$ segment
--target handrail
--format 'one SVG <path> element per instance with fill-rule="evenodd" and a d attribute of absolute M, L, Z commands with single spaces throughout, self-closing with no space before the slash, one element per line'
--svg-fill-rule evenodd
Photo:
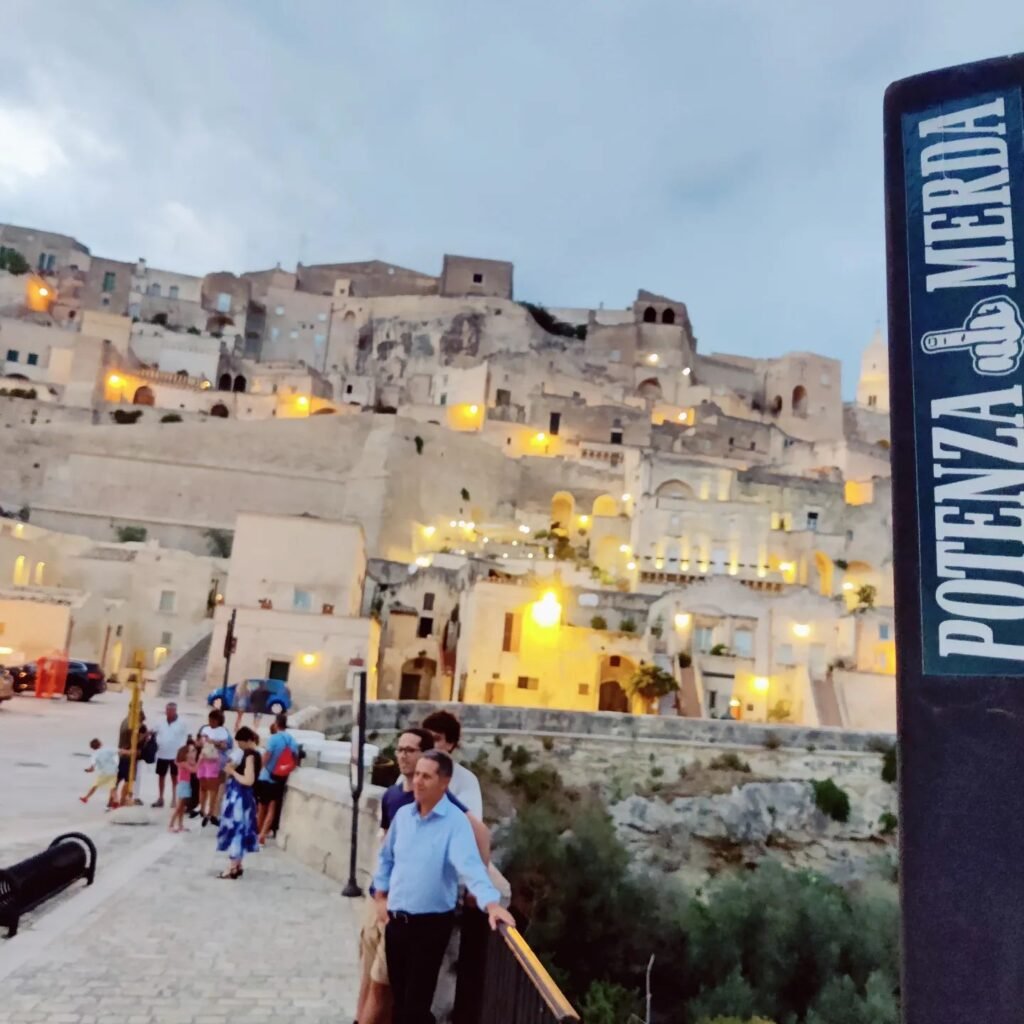
<path fill-rule="evenodd" d="M 529 979 L 554 1016 L 557 1021 L 580 1021 L 576 1011 L 557 985 L 517 928 L 500 924 L 499 929 L 503 940 L 517 962 Z"/>

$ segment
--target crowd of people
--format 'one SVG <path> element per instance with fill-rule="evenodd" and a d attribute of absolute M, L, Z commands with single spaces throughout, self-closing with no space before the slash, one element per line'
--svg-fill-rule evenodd
<path fill-rule="evenodd" d="M 516 923 L 502 904 L 490 858 L 490 833 L 484 823 L 481 788 L 475 775 L 453 759 L 461 738 L 461 725 L 455 714 L 442 710 L 427 716 L 419 726 L 406 728 L 397 739 L 396 755 L 400 778 L 381 795 L 381 844 L 360 933 L 361 982 L 355 1024 L 427 1024 L 432 1021 L 431 1008 L 438 976 L 460 907 L 475 906 L 487 914 L 492 928 Z M 141 711 L 137 730 L 125 718 L 116 750 L 94 738 L 89 772 L 97 774 L 93 786 L 81 799 L 86 803 L 97 790 L 109 789 L 108 808 L 128 802 L 141 803 L 138 788 L 131 785 L 131 763 L 154 768 L 159 791 L 153 807 L 164 807 L 166 780 L 171 779 L 171 832 L 184 832 L 186 819 L 201 818 L 202 827 L 216 826 L 218 850 L 227 854 L 228 864 L 218 877 L 237 880 L 244 875 L 244 857 L 258 851 L 277 824 L 288 778 L 302 757 L 283 714 L 277 716 L 263 748 L 256 730 L 240 725 L 231 737 L 220 710 L 210 710 L 208 721 L 193 737 L 171 702 L 159 724 L 150 730 Z"/>
<path fill-rule="evenodd" d="M 257 852 L 271 834 L 276 834 L 288 778 L 301 758 L 299 746 L 288 730 L 287 715 L 278 714 L 270 727 L 270 737 L 261 749 L 258 731 L 239 724 L 232 738 L 221 710 L 211 709 L 207 721 L 193 737 L 174 702 L 167 703 L 163 719 L 153 728 L 148 727 L 142 706 L 135 726 L 127 715 L 120 725 L 117 748 L 108 747 L 98 737 L 91 741 L 92 758 L 86 772 L 96 774 L 92 787 L 79 799 L 86 804 L 97 791 L 107 790 L 107 810 L 128 804 L 142 805 L 141 792 L 147 775 L 155 774 L 158 792 L 152 808 L 165 808 L 165 792 L 170 778 L 170 832 L 187 832 L 185 820 L 200 818 L 202 829 L 212 824 L 217 830 L 217 849 L 228 854 L 228 867 L 218 876 L 224 879 L 242 878 L 244 856 Z"/>

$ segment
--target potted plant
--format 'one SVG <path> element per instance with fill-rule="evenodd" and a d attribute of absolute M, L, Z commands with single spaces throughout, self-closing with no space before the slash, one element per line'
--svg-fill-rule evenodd
<path fill-rule="evenodd" d="M 399 773 L 394 745 L 390 744 L 381 750 L 375 759 L 372 769 L 370 782 L 374 785 L 386 788 L 398 781 Z"/>

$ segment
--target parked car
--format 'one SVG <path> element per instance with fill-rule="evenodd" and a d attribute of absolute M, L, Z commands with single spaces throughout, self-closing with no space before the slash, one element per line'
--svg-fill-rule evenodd
<path fill-rule="evenodd" d="M 276 714 L 291 709 L 292 701 L 289 689 L 284 681 L 275 679 L 250 679 L 245 681 L 242 694 L 239 698 L 239 683 L 215 689 L 208 695 L 207 702 L 212 707 L 224 710 L 264 711 L 270 714 Z M 244 704 L 240 709 L 239 703 Z"/>
<path fill-rule="evenodd" d="M 12 699 L 14 695 L 14 686 L 12 673 L 0 665 L 0 702 Z"/>
<path fill-rule="evenodd" d="M 96 663 L 77 660 L 69 660 L 63 693 L 69 701 L 82 702 L 90 700 L 95 696 L 106 691 L 107 687 L 105 676 L 100 666 Z M 37 666 L 34 662 L 11 669 L 15 693 L 34 692 L 36 686 Z"/>

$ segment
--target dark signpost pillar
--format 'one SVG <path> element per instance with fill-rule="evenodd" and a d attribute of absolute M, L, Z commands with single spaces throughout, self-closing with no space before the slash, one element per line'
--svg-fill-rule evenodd
<path fill-rule="evenodd" d="M 885 139 L 900 771 L 904 979 L 902 991 L 906 1024 L 1020 1024 L 1024 1019 L 1024 365 L 1024 142 L 1022 136 L 1023 57 L 974 64 L 902 80 L 888 89 L 885 105 Z"/>

